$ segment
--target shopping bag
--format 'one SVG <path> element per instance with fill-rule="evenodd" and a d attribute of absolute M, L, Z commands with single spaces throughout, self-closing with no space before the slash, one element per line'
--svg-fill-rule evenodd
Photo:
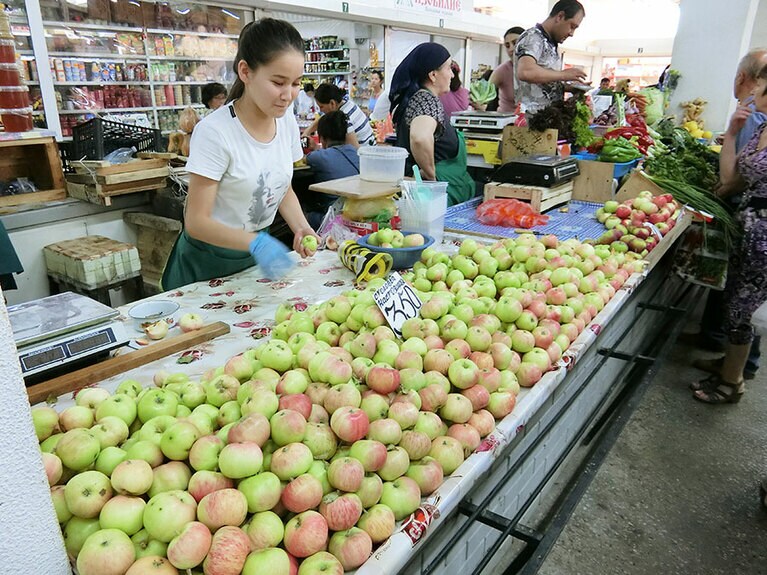
<path fill-rule="evenodd" d="M 712 224 L 704 222 L 693 222 L 681 237 L 675 257 L 673 269 L 676 274 L 686 281 L 720 291 L 724 289 L 726 283 L 729 255 L 728 247 L 724 233 L 717 229 Z"/>

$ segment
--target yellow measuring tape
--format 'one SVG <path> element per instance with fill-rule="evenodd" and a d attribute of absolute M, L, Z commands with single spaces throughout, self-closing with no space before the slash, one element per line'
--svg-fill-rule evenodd
<path fill-rule="evenodd" d="M 384 253 L 377 253 L 361 246 L 353 240 L 347 240 L 340 247 L 338 251 L 340 259 L 344 266 L 355 273 L 357 282 L 368 281 L 375 278 L 384 278 L 392 268 L 393 262 L 391 255 Z"/>

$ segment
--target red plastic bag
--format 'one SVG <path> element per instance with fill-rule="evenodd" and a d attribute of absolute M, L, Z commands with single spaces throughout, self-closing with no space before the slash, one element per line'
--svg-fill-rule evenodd
<path fill-rule="evenodd" d="M 498 198 L 485 201 L 477 207 L 477 216 L 480 222 L 484 224 L 497 226 L 531 228 L 535 226 L 547 224 L 549 218 L 548 216 L 537 213 L 531 208 L 530 204 L 514 199 L 504 199 Z"/>

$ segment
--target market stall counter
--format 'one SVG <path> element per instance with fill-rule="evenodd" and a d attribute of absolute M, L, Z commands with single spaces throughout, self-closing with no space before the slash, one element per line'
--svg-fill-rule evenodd
<path fill-rule="evenodd" d="M 648 341 L 669 332 L 668 321 L 684 288 L 668 277 L 669 257 L 665 257 L 690 219 L 683 214 L 672 232 L 651 253 L 644 271 L 633 274 L 580 334 L 557 363 L 534 386 L 521 388 L 514 408 L 437 490 L 423 500 L 419 509 L 399 524 L 390 538 L 374 550 L 372 555 L 356 572 L 360 574 L 427 573 L 481 572 L 510 534 L 536 546 L 544 535 L 519 523 L 562 464 L 581 432 L 604 413 L 612 398 L 627 386 L 627 367 L 643 360 Z M 98 386 L 112 392 L 125 380 L 134 380 L 145 386 L 174 372 L 198 381 L 233 357 L 265 342 L 275 329 L 275 315 L 286 304 L 298 312 L 354 288 L 354 276 L 332 251 L 320 251 L 312 258 L 301 261 L 291 274 L 279 282 L 264 278 L 256 267 L 229 277 L 196 283 L 144 301 L 170 300 L 180 305 L 174 320 L 189 312 L 202 316 L 204 323 L 223 322 L 229 325 L 229 333 L 100 382 Z M 47 400 L 58 412 L 74 404 L 74 392 Z M 156 345 L 130 324 L 133 348 Z M 129 306 L 120 308 L 120 321 L 129 322 Z M 172 322 L 169 337 L 180 333 L 180 326 Z M 443 251 L 455 252 L 456 244 L 441 246 Z M 456 243 L 470 236 L 453 236 Z"/>

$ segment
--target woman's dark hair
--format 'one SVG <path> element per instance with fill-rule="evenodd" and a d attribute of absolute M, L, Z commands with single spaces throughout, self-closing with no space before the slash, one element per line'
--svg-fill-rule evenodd
<path fill-rule="evenodd" d="M 309 82 L 305 84 L 304 84 L 303 88 L 304 92 L 308 93 L 309 92 L 314 92 L 315 90 L 313 83 Z"/>
<path fill-rule="evenodd" d="M 524 31 L 525 33 L 525 29 L 519 26 L 516 26 L 509 29 L 505 32 L 503 36 L 504 38 L 509 35 L 514 34 L 521 35 Z"/>
<path fill-rule="evenodd" d="M 339 110 L 327 113 L 320 118 L 317 129 L 320 140 L 325 140 L 328 144 L 333 145 L 344 144 L 348 128 L 348 123 L 347 116 Z"/>
<path fill-rule="evenodd" d="M 559 12 L 564 12 L 566 19 L 573 19 L 579 12 L 583 12 L 585 17 L 585 9 L 579 0 L 559 0 L 553 7 L 548 17 L 555 17 Z"/>
<path fill-rule="evenodd" d="M 384 78 L 383 71 L 379 70 L 374 70 L 371 72 L 371 76 L 374 75 L 378 76 L 379 79 L 381 84 L 383 84 L 384 80 Z"/>
<path fill-rule="evenodd" d="M 255 70 L 260 66 L 268 64 L 282 53 L 292 50 L 304 55 L 304 42 L 299 32 L 289 22 L 269 18 L 265 18 L 246 25 L 240 33 L 237 54 L 234 61 L 233 70 L 236 78 L 228 97 L 228 102 L 240 98 L 244 92 L 244 84 L 239 77 L 238 66 L 240 61 L 245 61 L 250 69 Z"/>
<path fill-rule="evenodd" d="M 201 93 L 201 99 L 206 108 L 210 108 L 209 104 L 211 100 L 220 95 L 226 95 L 227 91 L 224 85 L 215 82 L 207 84 L 202 88 Z"/>
<path fill-rule="evenodd" d="M 451 64 L 451 68 L 453 75 L 451 79 L 450 86 L 450 91 L 453 92 L 457 91 L 462 85 L 460 77 L 460 67 L 454 60 Z"/>
<path fill-rule="evenodd" d="M 333 100 L 340 104 L 345 96 L 346 95 L 346 91 L 333 84 L 327 83 L 323 83 L 318 86 L 315 93 L 315 98 L 318 103 L 323 104 L 327 104 L 332 100 Z"/>

